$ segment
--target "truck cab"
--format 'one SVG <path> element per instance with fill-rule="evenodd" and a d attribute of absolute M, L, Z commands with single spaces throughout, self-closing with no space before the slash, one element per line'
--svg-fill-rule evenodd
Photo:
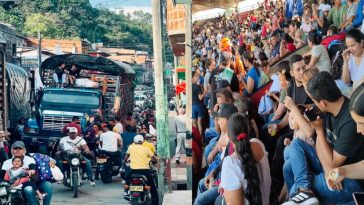
<path fill-rule="evenodd" d="M 106 121 L 112 119 L 116 116 L 122 116 L 129 112 L 133 112 L 133 96 L 132 81 L 135 73 L 127 72 L 127 67 L 104 58 L 73 54 L 68 55 L 61 55 L 52 57 L 43 62 L 40 70 L 40 74 L 44 87 L 36 92 L 33 96 L 32 117 L 27 120 L 24 129 L 23 140 L 30 150 L 48 154 L 49 145 L 54 144 L 62 137 L 68 135 L 62 132 L 63 127 L 71 122 L 74 116 L 79 117 L 79 122 L 82 132 L 81 137 L 85 134 L 87 126 L 90 124 L 88 117 L 98 115 Z M 75 85 L 71 87 L 63 87 L 55 86 L 52 77 L 55 68 L 64 62 L 68 66 L 76 65 L 81 70 L 79 79 L 92 82 L 93 87 L 87 87 L 80 85 Z"/>

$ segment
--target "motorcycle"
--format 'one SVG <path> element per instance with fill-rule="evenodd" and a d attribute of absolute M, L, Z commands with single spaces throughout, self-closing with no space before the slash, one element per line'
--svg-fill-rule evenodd
<path fill-rule="evenodd" d="M 1 182 L 0 185 L 0 204 L 3 205 L 25 205 L 26 203 L 25 199 L 24 199 L 21 186 L 14 187 L 13 188 L 9 182 Z M 39 200 L 38 203 L 39 205 Z"/>
<path fill-rule="evenodd" d="M 82 177 L 82 172 L 80 168 L 81 163 L 85 164 L 85 162 L 82 158 L 81 153 L 78 151 L 74 151 L 70 152 L 67 152 L 63 153 L 63 158 L 64 160 L 62 161 L 65 172 L 63 182 L 64 186 L 69 187 L 73 190 L 73 194 L 74 198 L 78 198 L 78 187 L 82 185 L 83 184 Z"/>
<path fill-rule="evenodd" d="M 119 173 L 121 177 L 122 175 L 120 172 L 121 165 L 117 165 L 121 163 L 119 163 L 115 162 L 120 158 L 119 156 L 119 152 L 112 153 L 110 152 L 104 151 L 100 151 L 100 152 L 97 158 L 96 159 L 98 169 L 100 173 L 100 177 L 102 182 L 105 183 L 109 183 L 112 181 L 112 177 L 118 175 Z"/>
<path fill-rule="evenodd" d="M 132 174 L 131 178 L 131 182 L 129 187 L 130 195 L 130 199 L 131 205 L 138 205 L 142 204 L 146 205 L 150 205 L 152 204 L 152 200 L 150 191 L 151 187 L 147 185 L 147 179 L 144 175 L 136 174 Z"/>

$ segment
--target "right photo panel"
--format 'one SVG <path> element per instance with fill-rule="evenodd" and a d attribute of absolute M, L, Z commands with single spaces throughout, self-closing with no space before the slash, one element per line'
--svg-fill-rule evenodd
<path fill-rule="evenodd" d="M 187 88 L 192 90 L 192 96 L 186 96 L 192 104 L 190 116 L 192 120 L 192 163 L 193 167 L 192 200 L 194 205 L 239 205 L 243 204 L 262 205 L 297 205 L 339 204 L 364 205 L 364 162 L 364 47 L 363 0 L 192 0 L 191 17 L 191 42 L 189 42 L 189 32 L 186 32 L 186 55 L 191 47 L 191 59 L 186 59 L 187 70 L 191 61 L 191 79 L 186 81 Z"/>

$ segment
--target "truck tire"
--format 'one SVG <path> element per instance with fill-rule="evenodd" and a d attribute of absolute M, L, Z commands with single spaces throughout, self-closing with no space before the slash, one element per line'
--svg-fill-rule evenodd
<path fill-rule="evenodd" d="M 72 185 L 73 193 L 74 198 L 77 198 L 78 196 L 78 176 L 77 174 L 73 174 L 72 177 L 73 187 Z"/>

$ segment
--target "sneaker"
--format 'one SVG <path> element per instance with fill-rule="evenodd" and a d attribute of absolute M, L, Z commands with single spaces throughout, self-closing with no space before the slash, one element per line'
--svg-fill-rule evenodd
<path fill-rule="evenodd" d="M 287 201 L 281 205 L 319 205 L 319 201 L 318 200 L 315 196 L 314 193 L 306 191 L 300 191 L 296 193 Z"/>
<path fill-rule="evenodd" d="M 94 187 L 95 187 L 96 184 L 95 183 L 93 180 L 89 180 L 90 185 Z"/>

